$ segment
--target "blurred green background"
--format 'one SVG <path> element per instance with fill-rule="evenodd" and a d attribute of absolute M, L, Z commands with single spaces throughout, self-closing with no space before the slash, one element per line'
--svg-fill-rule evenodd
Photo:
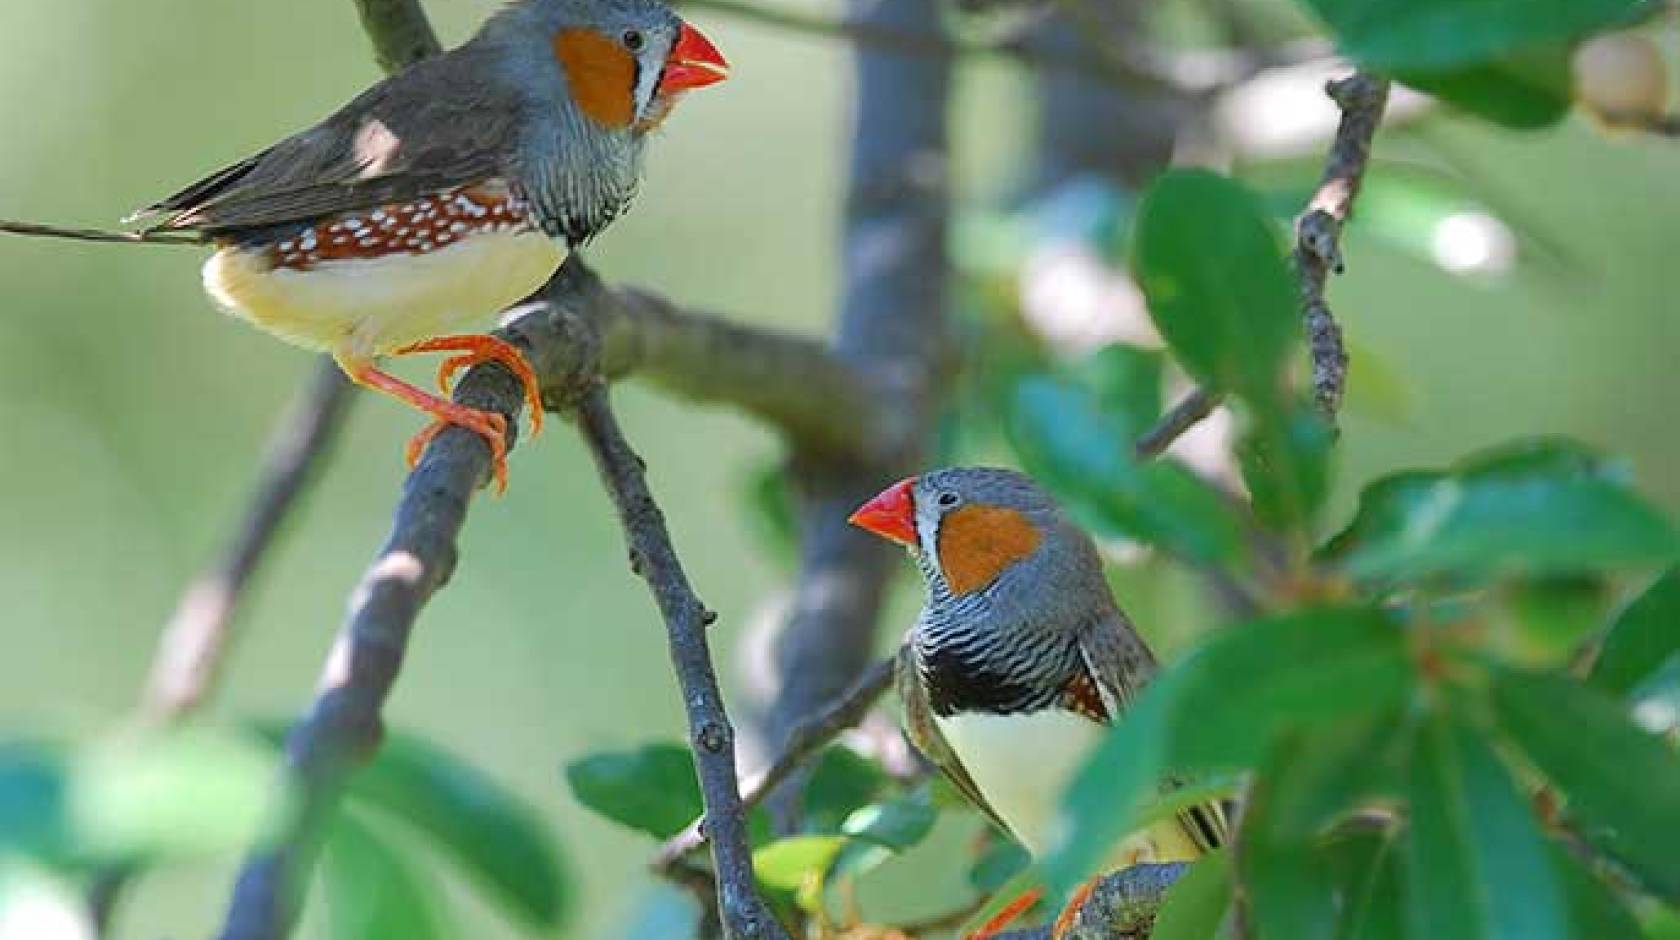
<path fill-rule="evenodd" d="M 218 545 L 248 490 L 264 436 L 314 360 L 216 313 L 198 289 L 198 251 L 4 239 L 0 253 L 0 734 L 108 731 L 124 722 L 179 588 Z M 1639 483 L 1671 510 L 1679 510 L 1680 268 L 1673 261 L 1680 192 L 1674 145 L 1604 137 L 1579 119 L 1540 135 L 1519 135 L 1437 118 L 1429 130 L 1575 259 L 1567 269 L 1536 262 L 1497 285 L 1457 278 L 1357 235 L 1331 299 L 1354 339 L 1402 370 L 1415 401 L 1404 421 L 1354 411 L 1345 422 L 1341 506 L 1360 479 L 1400 466 L 1444 463 L 1467 450 L 1521 434 L 1563 432 L 1631 458 Z M 549 819 L 579 881 L 570 937 L 626 936 L 648 894 L 647 841 L 586 812 L 568 797 L 558 768 L 586 752 L 681 736 L 681 716 L 651 600 L 625 567 L 621 538 L 586 457 L 562 423 L 514 456 L 508 497 L 476 503 L 453 582 L 426 609 L 388 717 L 469 758 L 528 797 Z M 379 76 L 349 2 L 228 3 L 204 0 L 8 0 L 0 16 L 0 216 L 96 226 L 316 119 Z M 824 330 L 837 289 L 835 238 L 849 103 L 843 47 L 694 15 L 736 66 L 731 82 L 688 99 L 653 146 L 639 204 L 589 252 L 602 275 L 750 321 L 813 334 Z M 421 421 L 385 399 L 359 401 L 338 453 L 259 579 L 214 716 L 292 716 L 306 703 L 349 591 L 384 534 L 402 472 L 401 444 Z M 629 383 L 618 397 L 702 597 L 723 615 L 715 634 L 724 668 L 736 675 L 743 626 L 781 574 L 753 536 L 739 496 L 747 473 L 778 453 L 773 438 L 735 415 L 668 400 Z M 976 205 L 999 199 L 1027 172 L 1029 75 L 1003 64 L 964 68 L 956 105 L 956 159 L 962 197 Z M 122 910 L 119 937 L 204 936 L 220 916 L 234 859 L 148 874 Z M 446 42 L 459 42 L 494 5 L 490 0 L 435 0 L 428 5 Z M 512 935 L 462 890 L 463 935 Z"/>

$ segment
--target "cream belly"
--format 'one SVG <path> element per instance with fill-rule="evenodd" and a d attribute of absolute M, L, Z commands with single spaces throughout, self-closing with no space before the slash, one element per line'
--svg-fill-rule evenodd
<path fill-rule="evenodd" d="M 296 345 L 369 359 L 425 339 L 470 330 L 519 301 L 546 282 L 566 257 L 566 249 L 538 231 L 495 230 L 473 235 L 425 253 L 393 253 L 378 257 L 323 261 L 307 268 L 274 267 L 266 249 L 223 248 L 210 258 L 202 270 L 205 289 L 223 308 Z"/>
<path fill-rule="evenodd" d="M 998 715 L 975 713 L 935 718 L 936 725 L 982 794 L 1019 841 L 1036 856 L 1048 847 L 1064 788 L 1107 731 L 1105 727 L 1064 709 L 1046 709 L 1024 715 Z M 1175 821 L 1167 820 L 1124 840 L 1111 856 L 1111 868 L 1138 863 L 1192 860 L 1200 856 L 1200 850 Z"/>

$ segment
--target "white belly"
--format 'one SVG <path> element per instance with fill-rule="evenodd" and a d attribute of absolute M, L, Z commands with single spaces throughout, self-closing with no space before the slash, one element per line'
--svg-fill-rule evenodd
<path fill-rule="evenodd" d="M 420 340 L 474 328 L 519 301 L 546 282 L 567 255 L 564 248 L 540 232 L 500 230 L 473 235 L 447 247 L 420 254 L 392 254 L 376 258 L 325 261 L 307 269 L 271 268 L 266 251 L 227 247 L 218 251 L 205 265 L 202 278 L 207 291 L 222 307 L 282 338 L 307 348 L 348 352 L 359 358 L 379 356 Z"/>
<path fill-rule="evenodd" d="M 1005 716 L 974 713 L 935 719 L 936 724 L 984 797 L 1021 844 L 1037 857 L 1048 847 L 1065 788 L 1106 733 L 1106 727 L 1062 709 L 1047 709 L 1029 714 Z M 1191 861 L 1201 856 L 1201 851 L 1175 820 L 1167 819 L 1121 841 L 1109 855 L 1106 870 L 1143 862 Z"/>

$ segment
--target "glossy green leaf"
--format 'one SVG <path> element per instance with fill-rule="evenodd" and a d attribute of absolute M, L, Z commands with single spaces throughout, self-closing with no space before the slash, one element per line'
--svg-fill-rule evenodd
<path fill-rule="evenodd" d="M 1033 376 L 1019 383 L 1011 400 L 1008 427 L 1010 442 L 1028 472 L 1051 489 L 1082 522 L 1100 534 L 1143 540 L 1197 562 L 1216 564 L 1235 560 L 1243 550 L 1242 532 L 1220 493 L 1177 463 L 1158 461 L 1139 463 L 1132 458 L 1133 439 L 1122 425 L 1103 414 L 1090 391 L 1046 376 Z"/>
<path fill-rule="evenodd" d="M 325 849 L 322 872 L 332 940 L 384 940 L 390 938 L 421 940 L 452 935 L 443 925 L 434 901 L 440 896 L 436 888 L 392 846 L 351 812 L 341 812 L 330 830 Z"/>
<path fill-rule="evenodd" d="M 804 793 L 805 824 L 809 832 L 830 833 L 841 831 L 842 825 L 856 810 L 867 805 L 881 793 L 888 782 L 888 777 L 877 763 L 844 746 L 834 746 L 825 749 L 816 761 Z"/>
<path fill-rule="evenodd" d="M 831 865 L 848 841 L 844 836 L 825 835 L 821 836 L 796 836 L 780 839 L 758 849 L 753 854 L 753 868 L 761 884 L 773 892 L 793 896 L 803 909 L 812 910 L 820 903 L 821 889 Z"/>
<path fill-rule="evenodd" d="M 703 801 L 691 753 L 681 745 L 660 743 L 625 752 L 596 753 L 569 763 L 564 772 L 576 800 L 609 819 L 662 840 L 683 830 L 703 813 Z"/>
<path fill-rule="evenodd" d="M 1590 683 L 1612 694 L 1624 696 L 1666 664 L 1680 658 L 1680 566 L 1668 570 L 1621 612 L 1604 638 L 1590 677 Z"/>
<path fill-rule="evenodd" d="M 1098 409 L 1111 419 L 1126 438 L 1135 439 L 1154 425 L 1162 410 L 1162 384 L 1164 358 L 1161 352 L 1123 344 L 1113 344 L 1097 350 L 1073 365 L 1071 374 L 1093 392 Z"/>
<path fill-rule="evenodd" d="M 1538 129 L 1555 125 L 1565 118 L 1572 105 L 1571 49 L 1566 45 L 1551 45 L 1516 51 L 1460 68 L 1435 72 L 1400 72 L 1397 76 L 1401 82 L 1438 98 L 1471 115 L 1514 129 Z"/>
<path fill-rule="evenodd" d="M 1335 925 L 1336 883 L 1326 855 L 1313 844 L 1312 834 L 1296 831 L 1301 794 L 1319 788 L 1319 768 L 1312 763 L 1319 734 L 1290 734 L 1272 747 L 1256 772 L 1243 815 L 1239 862 L 1253 932 L 1262 940 L 1332 940 Z"/>
<path fill-rule="evenodd" d="M 1565 665 L 1576 655 L 1583 641 L 1600 629 L 1605 620 L 1610 594 L 1605 578 L 1586 573 L 1523 578 L 1510 585 L 1506 597 L 1512 629 L 1509 636 L 1500 636 L 1494 648 L 1512 663 L 1541 667 Z"/>
<path fill-rule="evenodd" d="M 937 819 L 937 813 L 926 790 L 918 790 L 890 800 L 865 806 L 853 812 L 845 821 L 841 828 L 843 833 L 857 839 L 902 852 L 920 843 L 931 831 Z"/>
<path fill-rule="evenodd" d="M 1408 790 L 1408 826 L 1404 842 L 1404 864 L 1409 922 L 1413 936 L 1447 940 L 1568 940 L 1570 932 L 1545 844 L 1526 802 L 1491 749 L 1467 727 L 1443 714 L 1428 719 L 1417 735 Z"/>
<path fill-rule="evenodd" d="M 1340 876 L 1338 913 L 1335 937 L 1339 940 L 1406 940 L 1405 913 L 1397 855 L 1396 839 L 1384 833 L 1362 833 L 1337 840 L 1327 849 L 1331 857 L 1330 863 Z"/>
<path fill-rule="evenodd" d="M 1502 669 L 1495 671 L 1491 698 L 1501 729 L 1565 797 L 1567 816 L 1579 821 L 1583 836 L 1627 866 L 1651 889 L 1675 901 L 1680 895 L 1680 782 L 1680 758 L 1659 740 L 1631 724 L 1621 703 L 1598 690 L 1557 676 Z"/>
<path fill-rule="evenodd" d="M 1063 799 L 1063 840 L 1042 860 L 1049 880 L 1062 892 L 1079 882 L 1121 837 L 1134 830 L 1144 801 L 1166 778 L 1253 767 L 1276 734 L 1302 732 L 1360 715 L 1394 710 L 1410 690 L 1412 674 L 1401 630 L 1379 612 L 1355 608 L 1316 610 L 1234 626 L 1223 630 L 1160 675 L 1144 692 L 1077 775 Z"/>
<path fill-rule="evenodd" d="M 968 882 L 981 895 L 992 895 L 1002 886 L 1025 871 L 1031 863 L 1031 855 L 1014 840 L 995 832 L 993 839 L 968 872 Z"/>
<path fill-rule="evenodd" d="M 1151 935 L 1151 940 L 1215 940 L 1220 925 L 1231 903 L 1233 886 L 1229 854 L 1221 849 L 1196 861 L 1169 891 L 1159 911 Z"/>
<path fill-rule="evenodd" d="M 1303 0 L 1330 27 L 1343 51 L 1365 66 L 1384 71 L 1461 69 L 1544 43 L 1564 43 L 1616 24 L 1629 22 L 1658 11 L 1654 0 Z"/>
<path fill-rule="evenodd" d="M 568 882 L 558 850 L 542 816 L 522 798 L 461 759 L 416 736 L 390 732 L 375 759 L 351 780 L 350 791 L 359 804 L 379 809 L 422 831 L 442 854 L 488 889 L 487 894 L 505 911 L 534 926 L 555 927 L 563 918 L 569 901 Z"/>
<path fill-rule="evenodd" d="M 1632 914 L 1611 888 L 1585 869 L 1575 856 L 1556 842 L 1548 844 L 1550 862 L 1562 889 L 1565 907 L 1575 940 L 1595 940 L 1599 938 L 1640 937 L 1639 927 Z"/>
<path fill-rule="evenodd" d="M 1670 522 L 1615 476 L 1617 470 L 1569 441 L 1543 440 L 1523 443 L 1472 457 L 1447 471 L 1414 471 L 1387 477 L 1364 488 L 1354 521 L 1326 547 L 1325 554 L 1346 572 L 1360 579 L 1399 581 L 1447 575 L 1478 577 L 1510 573 L 1553 573 L 1665 562 L 1680 552 L 1680 539 Z"/>
<path fill-rule="evenodd" d="M 1295 282 L 1289 274 L 1279 233 L 1258 198 L 1240 183 L 1207 171 L 1179 170 L 1160 175 L 1144 197 L 1137 222 L 1133 266 L 1156 326 L 1184 367 L 1210 389 L 1237 394 L 1263 409 L 1273 407 L 1283 389 L 1283 376 L 1300 331 Z"/>
<path fill-rule="evenodd" d="M 1237 454 L 1243 477 L 1252 497 L 1256 513 L 1262 522 L 1278 530 L 1310 530 L 1328 495 L 1330 459 L 1334 439 L 1331 429 L 1311 407 L 1303 403 L 1273 417 L 1257 421 L 1239 443 Z"/>

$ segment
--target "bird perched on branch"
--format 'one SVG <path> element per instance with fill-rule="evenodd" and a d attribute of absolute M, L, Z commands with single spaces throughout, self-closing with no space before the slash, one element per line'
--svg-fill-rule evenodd
<path fill-rule="evenodd" d="M 217 246 L 203 273 L 206 291 L 227 310 L 290 342 L 330 353 L 353 381 L 406 401 L 437 419 L 409 443 L 410 465 L 434 433 L 451 424 L 472 429 L 489 443 L 496 482 L 505 489 L 505 417 L 438 398 L 376 368 L 382 356 L 434 351 L 457 352 L 438 371 L 442 388 L 456 369 L 491 360 L 505 364 L 524 384 L 536 430 L 542 409 L 534 373 L 517 348 L 487 335 L 456 335 L 524 298 L 545 283 L 570 250 L 588 241 L 625 210 L 636 188 L 645 140 L 683 93 L 723 80 L 728 64 L 712 43 L 658 0 L 517 0 L 490 18 L 470 42 L 388 77 L 321 122 L 138 212 L 158 220 L 132 240 L 161 240 L 182 232 Z"/>
<path fill-rule="evenodd" d="M 1107 587 L 1096 545 L 1033 480 L 1011 470 L 963 467 L 931 472 L 893 484 L 850 516 L 851 523 L 905 546 L 912 552 L 926 584 L 926 602 L 899 657 L 897 682 L 909 738 L 987 818 L 1036 855 L 1048 847 L 1061 795 L 1072 774 L 1157 670 L 1156 660 Z M 1193 860 L 1224 842 L 1227 823 L 1218 804 L 1200 805 L 1124 840 L 1115 857 L 1116 865 Z M 1058 937 L 1084 898 L 1082 891 L 1057 924 Z M 1035 895 L 1010 908 L 1016 913 L 1037 899 Z"/>

